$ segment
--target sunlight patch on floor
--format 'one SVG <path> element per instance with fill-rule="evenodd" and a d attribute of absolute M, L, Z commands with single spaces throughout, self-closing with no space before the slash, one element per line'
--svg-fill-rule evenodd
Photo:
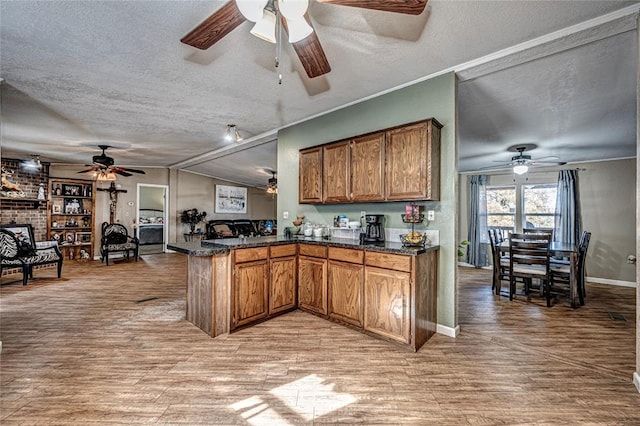
<path fill-rule="evenodd" d="M 276 423 L 282 425 L 290 425 L 277 412 L 277 408 L 272 408 L 284 403 L 290 411 L 299 416 L 303 421 L 309 421 L 356 402 L 356 398 L 349 394 L 334 392 L 335 383 L 325 383 L 325 380 L 315 374 L 311 374 L 302 378 L 273 389 L 269 393 L 277 398 L 271 404 L 260 397 L 254 396 L 230 405 L 233 410 L 239 411 L 242 417 L 250 424 L 256 426 L 270 425 Z"/>

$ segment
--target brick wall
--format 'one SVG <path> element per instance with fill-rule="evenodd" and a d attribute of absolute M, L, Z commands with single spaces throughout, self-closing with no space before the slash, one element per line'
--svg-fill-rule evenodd
<path fill-rule="evenodd" d="M 41 182 L 45 184 L 45 193 L 48 198 L 48 187 L 49 167 L 49 163 L 43 163 L 42 170 L 35 172 L 29 172 L 22 169 L 20 165 L 22 160 L 14 159 L 2 158 L 1 163 L 2 169 L 7 170 L 13 174 L 7 178 L 10 182 L 18 184 L 25 195 L 25 199 L 15 199 L 2 197 L 0 200 L 0 223 L 4 224 L 12 222 L 19 223 L 28 223 L 32 224 L 36 241 L 42 241 L 46 240 L 47 222 L 47 203 L 34 201 L 37 197 L 39 185 Z"/>

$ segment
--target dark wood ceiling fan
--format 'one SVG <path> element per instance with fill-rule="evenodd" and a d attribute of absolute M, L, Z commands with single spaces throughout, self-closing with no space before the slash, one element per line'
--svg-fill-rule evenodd
<path fill-rule="evenodd" d="M 107 156 L 105 152 L 111 146 L 107 145 L 98 145 L 102 152 L 100 155 L 93 156 L 92 160 L 93 164 L 89 165 L 88 163 L 86 166 L 87 168 L 78 172 L 79 173 L 87 173 L 92 172 L 98 175 L 105 176 L 109 174 L 116 174 L 127 177 L 133 176 L 133 173 L 142 174 L 146 174 L 145 171 L 137 169 L 127 168 L 115 165 L 115 160 L 111 157 Z"/>
<path fill-rule="evenodd" d="M 181 39 L 182 43 L 204 50 L 214 45 L 238 26 L 247 20 L 238 7 L 235 0 L 230 0 Z M 305 38 L 292 44 L 292 45 L 308 76 L 312 78 L 326 74 L 332 70 L 315 30 Z M 340 5 L 405 14 L 418 15 L 422 13 L 426 6 L 428 0 L 315 0 L 321 3 Z M 284 29 L 288 32 L 287 21 L 282 15 L 280 19 Z M 312 29 L 313 27 L 309 15 L 305 13 L 304 18 Z"/>

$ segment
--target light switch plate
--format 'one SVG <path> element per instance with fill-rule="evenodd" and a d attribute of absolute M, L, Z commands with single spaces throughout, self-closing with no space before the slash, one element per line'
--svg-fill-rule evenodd
<path fill-rule="evenodd" d="M 283 214 L 283 219 L 288 219 L 289 217 L 289 213 L 288 211 L 284 211 Z"/>
<path fill-rule="evenodd" d="M 431 210 L 430 209 L 427 213 L 427 220 L 431 221 L 435 220 L 435 211 Z"/>

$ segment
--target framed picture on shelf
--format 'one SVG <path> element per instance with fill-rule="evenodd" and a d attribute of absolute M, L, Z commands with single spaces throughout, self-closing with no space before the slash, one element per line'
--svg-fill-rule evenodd
<path fill-rule="evenodd" d="M 53 204 L 52 207 L 52 213 L 55 214 L 60 214 L 61 212 L 61 206 L 58 204 Z"/>
<path fill-rule="evenodd" d="M 75 241 L 75 233 L 71 232 L 67 232 L 65 235 L 65 243 L 69 244 L 73 244 Z"/>
<path fill-rule="evenodd" d="M 247 188 L 243 187 L 228 186 L 222 185 L 216 185 L 215 202 L 215 213 L 238 213 L 245 214 L 247 211 Z"/>
<path fill-rule="evenodd" d="M 62 195 L 65 196 L 82 196 L 82 185 L 70 184 L 63 184 L 62 187 Z"/>
<path fill-rule="evenodd" d="M 76 232 L 75 235 L 75 242 L 78 243 L 90 243 L 92 234 L 91 232 Z"/>

